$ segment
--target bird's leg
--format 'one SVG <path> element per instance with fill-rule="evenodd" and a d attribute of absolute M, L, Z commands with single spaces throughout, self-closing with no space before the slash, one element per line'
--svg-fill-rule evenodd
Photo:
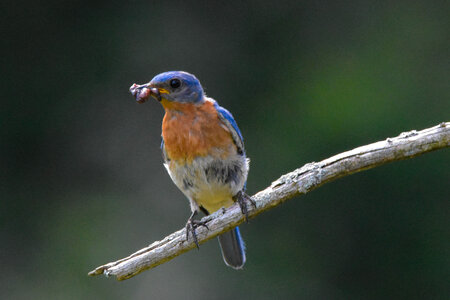
<path fill-rule="evenodd" d="M 196 228 L 200 226 L 204 226 L 205 227 L 209 230 L 208 226 L 207 226 L 205 221 L 197 220 L 193 219 L 198 213 L 197 210 L 193 211 L 186 224 L 186 239 L 188 242 L 189 238 L 189 234 L 190 232 L 192 236 L 197 249 L 199 249 L 199 245 L 196 233 Z"/>
<path fill-rule="evenodd" d="M 242 214 L 244 214 L 246 222 L 248 223 L 248 214 L 247 201 L 249 201 L 255 209 L 256 207 L 256 202 L 248 195 L 243 191 L 239 191 L 233 198 L 239 205 L 241 209 Z"/>

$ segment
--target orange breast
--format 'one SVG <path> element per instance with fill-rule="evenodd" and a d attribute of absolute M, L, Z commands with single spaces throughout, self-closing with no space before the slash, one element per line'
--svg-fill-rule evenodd
<path fill-rule="evenodd" d="M 166 153 L 170 159 L 180 161 L 192 161 L 195 157 L 211 155 L 224 158 L 229 154 L 236 151 L 231 134 L 227 128 L 223 125 L 219 119 L 213 103 L 207 100 L 202 104 L 182 103 L 170 102 L 163 99 L 162 104 L 166 112 L 163 120 L 162 129 L 162 133 L 165 144 Z"/>

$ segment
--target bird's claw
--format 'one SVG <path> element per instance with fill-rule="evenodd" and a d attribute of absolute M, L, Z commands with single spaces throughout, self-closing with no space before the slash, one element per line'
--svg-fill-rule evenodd
<path fill-rule="evenodd" d="M 245 220 L 248 224 L 248 211 L 247 202 L 248 200 L 255 209 L 256 207 L 256 202 L 248 195 L 244 192 L 243 191 L 239 191 L 233 198 L 239 205 L 241 209 L 242 214 L 245 216 Z"/>
<path fill-rule="evenodd" d="M 200 226 L 206 227 L 209 231 L 209 227 L 205 224 L 207 223 L 206 221 L 198 220 L 193 219 L 196 214 L 194 213 L 193 213 L 186 223 L 186 240 L 189 241 L 189 233 L 191 233 L 193 240 L 197 248 L 198 249 L 199 249 L 199 245 L 196 232 L 196 228 L 197 228 Z"/>

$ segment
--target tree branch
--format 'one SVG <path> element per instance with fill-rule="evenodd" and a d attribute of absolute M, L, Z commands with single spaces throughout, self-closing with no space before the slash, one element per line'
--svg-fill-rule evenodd
<path fill-rule="evenodd" d="M 249 217 L 253 217 L 280 204 L 286 200 L 308 192 L 326 183 L 345 176 L 391 162 L 414 157 L 438 149 L 449 147 L 450 143 L 450 122 L 444 122 L 437 126 L 419 131 L 414 130 L 402 133 L 397 137 L 391 138 L 351 150 L 334 156 L 317 163 L 309 163 L 300 168 L 282 176 L 265 189 L 252 196 L 256 203 L 256 208 L 249 204 Z M 157 266 L 169 260 L 196 247 L 192 240 L 186 241 L 186 233 L 184 228 L 166 237 L 161 241 L 157 241 L 125 258 L 98 267 L 89 273 L 90 276 L 104 274 L 108 276 L 115 276 L 119 280 L 128 279 L 146 270 Z M 208 229 L 202 226 L 197 229 L 198 240 L 201 244 L 244 222 L 244 218 L 237 204 L 229 208 L 220 210 L 204 218 L 207 223 Z"/>

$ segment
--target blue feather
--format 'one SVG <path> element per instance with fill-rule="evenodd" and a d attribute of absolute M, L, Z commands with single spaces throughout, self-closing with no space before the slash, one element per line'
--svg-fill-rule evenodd
<path fill-rule="evenodd" d="M 218 105 L 216 101 L 214 104 L 214 105 L 216 109 L 232 126 L 234 131 L 236 132 L 240 139 L 240 143 L 244 144 L 243 143 L 243 138 L 241 133 L 236 122 L 233 117 L 231 113 L 226 109 Z"/>

